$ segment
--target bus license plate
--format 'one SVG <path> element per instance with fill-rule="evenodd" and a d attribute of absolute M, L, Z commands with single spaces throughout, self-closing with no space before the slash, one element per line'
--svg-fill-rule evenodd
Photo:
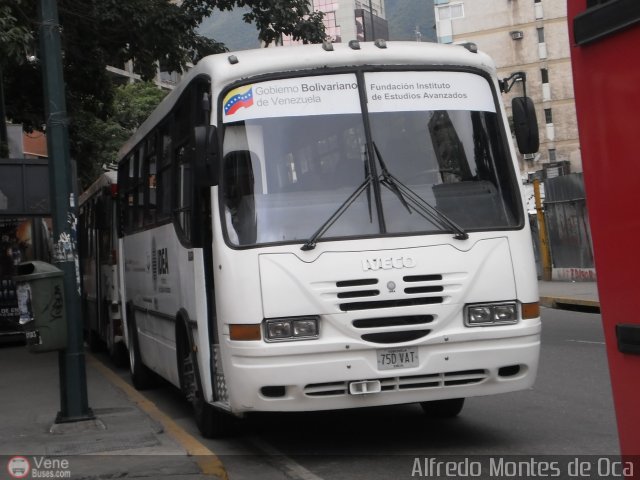
<path fill-rule="evenodd" d="M 419 363 L 418 354 L 418 347 L 412 348 L 397 348 L 377 350 L 377 361 L 379 370 L 387 370 L 403 368 L 417 367 Z"/>

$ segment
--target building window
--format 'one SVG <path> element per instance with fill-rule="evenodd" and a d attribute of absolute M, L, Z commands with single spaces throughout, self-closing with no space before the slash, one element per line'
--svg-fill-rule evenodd
<path fill-rule="evenodd" d="M 545 83 L 549 83 L 548 69 L 547 68 L 543 68 L 540 70 L 541 74 L 541 80 L 543 84 Z"/>
<path fill-rule="evenodd" d="M 538 39 L 538 43 L 543 43 L 545 42 L 544 33 L 544 28 L 542 27 L 540 27 L 536 29 L 537 31 Z"/>
<path fill-rule="evenodd" d="M 549 161 L 550 162 L 556 162 L 556 149 L 548 149 Z"/>
<path fill-rule="evenodd" d="M 437 7 L 437 12 L 438 20 L 450 20 L 464 17 L 464 11 L 462 2 L 461 3 L 453 4 Z"/>
<path fill-rule="evenodd" d="M 546 108 L 548 109 L 544 109 L 545 118 L 545 122 L 548 124 L 552 124 L 553 123 L 552 114 L 552 109 L 550 108 Z"/>
<path fill-rule="evenodd" d="M 534 3 L 541 3 L 541 0 L 534 0 Z"/>

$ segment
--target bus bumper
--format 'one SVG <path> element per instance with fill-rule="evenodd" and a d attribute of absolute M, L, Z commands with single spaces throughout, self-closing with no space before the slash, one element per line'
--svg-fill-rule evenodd
<path fill-rule="evenodd" d="M 312 411 L 368 407 L 411 403 L 452 398 L 462 398 L 511 392 L 531 388 L 536 377 L 540 346 L 539 324 L 537 332 L 517 337 L 470 341 L 462 343 L 417 345 L 419 361 L 416 367 L 385 370 L 378 369 L 378 351 L 385 349 L 357 346 L 318 353 L 298 353 L 283 355 L 264 355 L 246 348 L 230 346 L 231 355 L 225 365 L 225 375 L 240 380 L 227 385 L 231 411 L 237 414 L 253 411 L 275 412 L 292 411 Z"/>

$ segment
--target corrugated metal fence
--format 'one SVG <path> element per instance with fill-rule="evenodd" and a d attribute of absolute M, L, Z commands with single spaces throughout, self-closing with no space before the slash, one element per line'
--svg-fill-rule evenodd
<path fill-rule="evenodd" d="M 596 280 L 592 242 L 587 211 L 583 177 L 581 173 L 576 173 L 545 179 L 544 184 L 545 198 L 543 203 L 551 253 L 553 278 L 559 280 Z M 537 225 L 532 229 L 537 233 Z M 537 245 L 538 238 L 534 237 Z"/>

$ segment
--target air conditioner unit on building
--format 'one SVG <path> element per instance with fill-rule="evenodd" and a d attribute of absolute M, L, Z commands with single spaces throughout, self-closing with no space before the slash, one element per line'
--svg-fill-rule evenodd
<path fill-rule="evenodd" d="M 510 35 L 513 40 L 519 40 L 523 38 L 524 36 L 523 31 L 512 31 L 511 30 Z"/>

